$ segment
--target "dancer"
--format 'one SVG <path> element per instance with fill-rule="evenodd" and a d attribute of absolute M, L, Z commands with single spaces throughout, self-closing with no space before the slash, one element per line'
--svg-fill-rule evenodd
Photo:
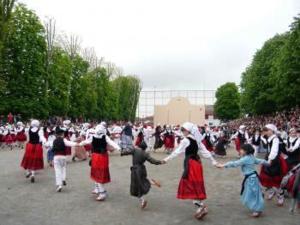
<path fill-rule="evenodd" d="M 150 182 L 147 178 L 147 171 L 145 165 L 144 166 L 145 161 L 147 161 L 155 165 L 160 165 L 166 163 L 163 161 L 157 160 L 153 158 L 147 153 L 144 151 L 148 148 L 144 140 L 142 142 L 138 148 L 136 148 L 126 149 L 121 152 L 121 156 L 130 155 L 132 155 L 133 159 L 132 158 L 131 177 L 130 192 L 132 196 L 139 198 L 140 205 L 141 209 L 144 209 L 147 205 L 147 200 L 145 200 L 144 196 L 148 193 L 151 187 L 151 183 Z M 157 185 L 160 186 L 158 182 L 157 182 L 152 179 L 152 182 Z"/>
<path fill-rule="evenodd" d="M 194 215 L 196 219 L 202 219 L 208 212 L 207 208 L 203 202 L 206 198 L 205 185 L 204 187 L 203 171 L 202 164 L 200 158 L 198 154 L 198 149 L 203 157 L 211 160 L 213 165 L 216 165 L 217 163 L 209 151 L 205 147 L 201 142 L 202 138 L 197 126 L 189 122 L 187 122 L 182 125 L 182 131 L 184 138 L 180 143 L 180 145 L 167 157 L 163 160 L 166 162 L 176 157 L 181 153 L 185 153 L 184 166 L 184 171 L 178 187 L 177 198 L 180 199 L 188 199 L 193 200 L 194 204 L 197 208 L 195 215 Z"/>
<path fill-rule="evenodd" d="M 24 148 L 24 144 L 27 140 L 26 133 L 25 135 L 25 130 L 24 126 L 22 122 L 18 122 L 17 125 L 16 131 L 17 135 L 16 136 L 16 140 L 18 144 L 18 147 L 22 149 Z"/>
<path fill-rule="evenodd" d="M 254 154 L 255 158 L 256 157 L 259 151 L 260 146 L 261 142 L 260 131 L 261 130 L 257 129 L 256 128 L 255 133 L 251 138 L 251 143 L 255 151 Z"/>
<path fill-rule="evenodd" d="M 167 154 L 169 154 L 173 151 L 175 144 L 175 136 L 172 130 L 170 125 L 167 126 L 165 131 L 161 133 L 162 137 L 163 137 L 165 149 Z"/>
<path fill-rule="evenodd" d="M 252 217 L 259 217 L 264 209 L 264 201 L 262 191 L 261 189 L 258 175 L 255 169 L 255 165 L 262 164 L 267 166 L 270 164 L 266 160 L 258 159 L 254 157 L 255 150 L 250 144 L 246 144 L 241 146 L 241 151 L 240 149 L 241 157 L 238 161 L 231 161 L 224 164 L 215 165 L 219 168 L 232 168 L 241 167 L 242 172 L 245 176 L 242 183 L 241 196 L 241 200 L 242 204 L 252 211 Z"/>
<path fill-rule="evenodd" d="M 26 145 L 25 151 L 23 159 L 21 163 L 21 167 L 22 167 L 27 171 L 26 174 L 26 178 L 30 177 L 31 183 L 35 183 L 35 171 L 44 169 L 43 153 L 43 149 L 42 144 L 46 144 L 46 140 L 43 133 L 43 129 L 40 128 L 40 122 L 37 120 L 32 120 L 31 125 L 28 132 L 29 136 L 29 141 Z"/>
<path fill-rule="evenodd" d="M 300 138 L 297 137 L 297 133 L 295 128 L 291 128 L 289 133 L 289 137 L 287 139 L 287 147 L 285 152 L 284 153 L 288 156 L 286 160 L 287 163 L 289 167 L 289 169 L 291 169 L 300 162 Z"/>
<path fill-rule="evenodd" d="M 260 176 L 261 184 L 265 187 L 268 194 L 267 197 L 268 200 L 271 200 L 277 192 L 277 205 L 282 206 L 284 202 L 284 192 L 279 189 L 282 179 L 287 173 L 288 169 L 286 162 L 281 155 L 279 138 L 276 136 L 277 128 L 274 124 L 267 124 L 264 129 L 262 136 L 266 136 L 267 140 L 265 138 L 261 138 L 263 142 L 267 143 L 268 147 L 267 152 L 265 158 L 271 165 L 267 167 L 263 165 L 261 169 Z"/>
<path fill-rule="evenodd" d="M 245 125 L 241 125 L 239 128 L 239 129 L 231 138 L 231 140 L 235 140 L 236 150 L 237 151 L 239 156 L 240 156 L 240 149 L 241 145 L 246 144 L 249 138 L 248 132 L 247 134 L 246 130 L 246 126 Z"/>
<path fill-rule="evenodd" d="M 95 130 L 95 134 L 88 139 L 80 143 L 80 146 L 83 146 L 87 144 L 92 144 L 92 155 L 90 164 L 91 166 L 91 178 L 95 183 L 95 187 L 93 193 L 99 196 L 95 199 L 98 201 L 104 201 L 107 197 L 107 192 L 103 184 L 109 183 L 111 181 L 110 177 L 109 168 L 109 158 L 107 150 L 108 145 L 117 150 L 120 150 L 120 147 L 106 135 L 106 128 L 101 125 L 97 125 Z"/>
<path fill-rule="evenodd" d="M 57 192 L 61 192 L 63 184 L 65 186 L 67 185 L 66 180 L 66 159 L 67 151 L 66 147 L 74 147 L 79 145 L 75 142 L 68 141 L 65 137 L 64 139 L 64 132 L 66 132 L 58 127 L 56 129 L 56 138 L 53 142 L 53 145 L 52 150 L 54 154 L 54 158 L 53 161 L 55 173 L 56 181 L 56 190 Z"/>

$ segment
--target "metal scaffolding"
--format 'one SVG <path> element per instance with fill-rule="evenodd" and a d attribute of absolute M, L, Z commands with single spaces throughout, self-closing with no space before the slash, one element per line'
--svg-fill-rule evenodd
<path fill-rule="evenodd" d="M 144 118 L 153 116 L 154 112 L 154 105 L 165 105 L 169 102 L 171 98 L 178 97 L 185 97 L 189 100 L 191 104 L 200 105 L 213 105 L 216 99 L 215 96 L 215 90 L 158 90 L 155 89 L 151 90 L 143 90 L 141 91 L 138 105 L 137 110 L 137 118 Z"/>

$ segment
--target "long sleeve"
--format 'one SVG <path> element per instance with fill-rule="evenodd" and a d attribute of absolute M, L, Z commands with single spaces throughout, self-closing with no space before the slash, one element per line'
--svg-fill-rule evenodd
<path fill-rule="evenodd" d="M 123 149 L 121 152 L 121 156 L 133 155 L 134 151 L 133 147 L 132 149 Z"/>
<path fill-rule="evenodd" d="M 85 140 L 79 143 L 81 144 L 78 145 L 82 146 L 86 145 L 91 144 L 93 139 L 92 140 L 92 136 L 91 136 Z"/>
<path fill-rule="evenodd" d="M 230 161 L 224 164 L 224 167 L 227 168 L 234 168 L 239 167 L 245 164 L 245 163 L 247 159 L 243 157 L 243 158 L 240 159 L 235 161 Z"/>
<path fill-rule="evenodd" d="M 238 134 L 238 132 L 236 132 L 236 133 L 232 135 L 230 139 L 232 140 L 236 138 L 237 138 Z"/>
<path fill-rule="evenodd" d="M 201 153 L 202 156 L 207 159 L 210 159 L 213 165 L 216 165 L 217 163 L 213 156 L 212 156 L 211 152 L 209 152 L 205 146 L 201 141 L 199 144 L 198 142 L 199 148 L 198 153 Z"/>
<path fill-rule="evenodd" d="M 185 149 L 189 146 L 190 142 L 187 138 L 184 138 L 180 143 L 178 147 L 167 157 L 163 160 L 166 161 L 168 161 L 172 159 L 185 152 Z"/>
<path fill-rule="evenodd" d="M 44 135 L 44 133 L 42 129 L 40 129 L 38 133 L 39 137 L 39 141 L 44 145 L 45 145 L 47 141 Z"/>
<path fill-rule="evenodd" d="M 268 161 L 273 160 L 277 157 L 279 149 L 279 139 L 277 138 L 273 138 L 272 147 L 270 153 L 268 157 Z"/>
<path fill-rule="evenodd" d="M 159 160 L 153 158 L 147 153 L 146 152 L 147 156 L 146 154 L 146 160 L 152 164 L 157 165 L 159 165 L 163 163 Z"/>
<path fill-rule="evenodd" d="M 255 164 L 262 165 L 269 165 L 269 164 L 266 160 L 262 159 L 255 158 Z"/>
<path fill-rule="evenodd" d="M 117 150 L 121 150 L 120 146 L 113 141 L 107 136 L 106 137 L 106 141 L 108 144 L 109 145 L 115 149 Z"/>
<path fill-rule="evenodd" d="M 78 145 L 76 142 L 70 141 L 65 138 L 64 139 L 64 144 L 69 147 L 74 147 Z"/>
<path fill-rule="evenodd" d="M 293 152 L 299 148 L 300 144 L 300 139 L 298 138 L 295 144 L 292 148 L 289 149 L 289 152 Z"/>

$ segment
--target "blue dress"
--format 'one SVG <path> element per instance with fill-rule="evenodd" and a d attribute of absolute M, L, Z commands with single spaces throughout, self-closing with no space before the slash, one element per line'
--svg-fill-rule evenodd
<path fill-rule="evenodd" d="M 232 168 L 241 167 L 242 172 L 245 176 L 245 179 L 243 183 L 243 187 L 241 195 L 241 201 L 243 205 L 244 205 L 253 212 L 262 212 L 264 208 L 264 200 L 261 188 L 259 179 L 255 169 L 255 165 L 259 164 L 263 164 L 268 165 L 268 162 L 265 160 L 255 158 L 253 155 L 246 155 L 241 158 L 241 159 L 234 161 L 227 162 L 224 166 L 226 167 L 224 168 Z"/>

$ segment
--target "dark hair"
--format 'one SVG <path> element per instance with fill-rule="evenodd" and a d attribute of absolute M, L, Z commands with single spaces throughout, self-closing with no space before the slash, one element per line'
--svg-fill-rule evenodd
<path fill-rule="evenodd" d="M 145 141 L 143 140 L 139 145 L 138 147 L 142 149 L 142 150 L 146 150 L 148 146 L 147 145 Z"/>
<path fill-rule="evenodd" d="M 254 154 L 255 151 L 253 147 L 251 147 L 253 146 L 249 144 L 245 144 L 241 146 L 241 150 L 242 148 L 246 153 L 246 155 Z"/>

